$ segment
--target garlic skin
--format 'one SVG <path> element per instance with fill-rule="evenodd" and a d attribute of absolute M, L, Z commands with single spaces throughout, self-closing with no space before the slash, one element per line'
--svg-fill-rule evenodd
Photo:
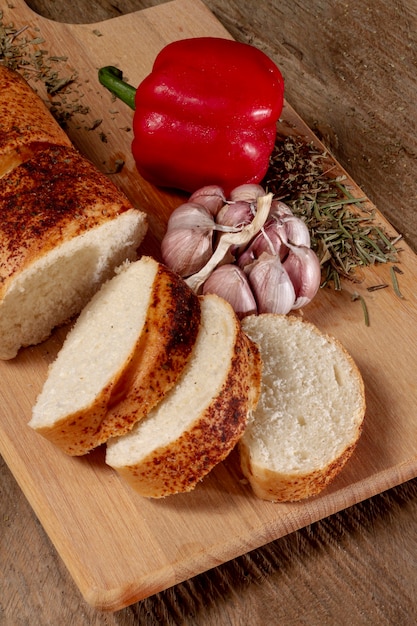
<path fill-rule="evenodd" d="M 311 248 L 304 246 L 291 246 L 289 254 L 283 263 L 283 266 L 290 278 L 294 287 L 296 298 L 294 303 L 292 309 L 298 309 L 309 303 L 315 296 L 320 286 L 321 280 L 321 269 L 319 260 L 316 254 Z"/>
<path fill-rule="evenodd" d="M 209 185 L 196 190 L 190 197 L 188 202 L 199 204 L 208 210 L 214 218 L 222 207 L 223 207 L 226 202 L 226 198 L 222 187 L 215 185 Z"/>
<path fill-rule="evenodd" d="M 293 307 L 296 300 L 296 296 L 293 284 L 278 256 L 263 253 L 260 258 L 247 268 L 248 274 L 248 281 L 255 296 L 258 308 L 258 313 L 267 313 L 286 314 L 290 312 Z"/>
<path fill-rule="evenodd" d="M 213 254 L 213 230 L 205 230 L 173 228 L 167 231 L 161 243 L 161 252 L 164 263 L 171 269 L 184 278 L 189 276 L 199 271 L 206 264 Z"/>
<path fill-rule="evenodd" d="M 217 267 L 211 274 L 205 282 L 203 286 L 203 295 L 210 293 L 216 294 L 229 302 L 237 315 L 240 319 L 248 315 L 257 313 L 257 307 L 255 299 L 245 274 L 239 267 L 234 264 L 225 264 Z"/>

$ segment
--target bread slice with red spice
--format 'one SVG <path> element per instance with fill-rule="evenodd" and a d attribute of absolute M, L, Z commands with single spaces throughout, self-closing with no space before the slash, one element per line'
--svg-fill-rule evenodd
<path fill-rule="evenodd" d="M 214 294 L 201 297 L 201 324 L 191 357 L 176 385 L 154 409 L 126 435 L 107 441 L 106 462 L 113 468 L 142 496 L 156 498 L 191 491 L 211 470 L 215 465 L 226 458 L 244 432 L 249 417 L 258 402 L 260 386 L 261 364 L 258 350 L 251 340 L 242 332 L 238 319 L 229 304 Z"/>
<path fill-rule="evenodd" d="M 106 441 L 109 437 L 125 433 L 155 406 L 175 384 L 188 361 L 200 326 L 200 301 L 182 279 L 150 257 L 143 257 L 134 263 L 126 263 L 120 267 L 115 277 L 105 283 L 83 310 L 69 333 L 56 359 L 50 367 L 47 379 L 34 407 L 29 426 L 58 446 L 69 455 L 82 455 Z"/>

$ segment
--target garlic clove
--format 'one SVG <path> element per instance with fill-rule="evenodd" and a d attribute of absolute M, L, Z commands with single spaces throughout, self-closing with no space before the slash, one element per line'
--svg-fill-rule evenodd
<path fill-rule="evenodd" d="M 251 243 L 242 253 L 238 255 L 236 261 L 238 266 L 243 270 L 248 266 L 252 264 L 257 258 L 255 255 L 255 251 Z"/>
<path fill-rule="evenodd" d="M 208 210 L 213 217 L 217 216 L 218 211 L 223 207 L 226 202 L 226 198 L 222 187 L 215 185 L 209 185 L 199 189 L 192 194 L 189 199 L 189 202 L 194 203 L 198 203 Z"/>
<path fill-rule="evenodd" d="M 206 208 L 199 204 L 194 202 L 187 202 L 174 209 L 169 218 L 167 226 L 167 230 L 180 229 L 199 229 L 205 232 L 213 231 L 215 225 L 214 220 L 210 213 Z"/>
<path fill-rule="evenodd" d="M 236 227 L 236 228 L 244 226 L 250 223 L 253 219 L 256 211 L 254 205 L 252 208 L 251 204 L 245 201 L 239 201 L 229 204 L 225 204 L 216 216 L 216 223 L 225 226 Z"/>
<path fill-rule="evenodd" d="M 213 237 L 213 231 L 202 232 L 204 231 L 195 229 L 185 229 L 175 228 L 167 231 L 161 243 L 161 252 L 164 263 L 171 269 L 183 277 L 187 277 L 201 270 L 211 257 L 213 253 L 212 241 Z"/>
<path fill-rule="evenodd" d="M 266 192 L 263 187 L 257 184 L 247 183 L 248 184 L 243 184 L 236 187 L 230 192 L 229 197 L 229 201 L 234 202 L 243 201 L 251 203 L 256 201 L 259 196 L 264 196 Z"/>
<path fill-rule="evenodd" d="M 311 248 L 303 246 L 291 246 L 289 253 L 283 264 L 283 265 L 293 284 L 296 296 L 292 309 L 297 309 L 302 307 L 309 303 L 315 296 L 320 286 L 321 280 L 321 269 L 319 260 L 316 254 Z"/>
<path fill-rule="evenodd" d="M 293 216 L 286 216 L 282 218 L 283 233 L 282 235 L 285 240 L 297 246 L 301 246 L 310 247 L 311 243 L 309 230 L 305 222 L 296 216 L 292 215 Z"/>
<path fill-rule="evenodd" d="M 290 278 L 279 258 L 280 256 L 263 253 L 260 258 L 248 267 L 248 281 L 254 294 L 258 308 L 258 313 L 266 313 L 287 314 L 293 307 L 296 297 L 294 288 Z"/>
<path fill-rule="evenodd" d="M 257 313 L 257 308 L 255 299 L 245 274 L 240 268 L 233 264 L 226 264 L 218 267 L 214 270 L 205 282 L 203 286 L 203 295 L 209 293 L 216 294 L 229 302 L 240 319 L 248 315 Z"/>

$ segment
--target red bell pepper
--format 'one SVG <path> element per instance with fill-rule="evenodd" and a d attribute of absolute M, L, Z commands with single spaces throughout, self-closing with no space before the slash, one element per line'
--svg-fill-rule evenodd
<path fill-rule="evenodd" d="M 134 136 L 132 150 L 139 173 L 147 180 L 158 186 L 175 188 L 190 192 L 209 184 L 221 185 L 227 194 L 233 187 L 244 183 L 259 182 L 266 173 L 276 136 L 276 125 L 283 107 L 284 83 L 281 72 L 268 56 L 253 46 L 227 39 L 208 37 L 178 40 L 163 48 L 156 58 L 151 72 L 136 90 L 122 81 L 123 74 L 115 68 L 102 68 L 99 73 L 100 82 L 135 109 L 133 125 Z"/>

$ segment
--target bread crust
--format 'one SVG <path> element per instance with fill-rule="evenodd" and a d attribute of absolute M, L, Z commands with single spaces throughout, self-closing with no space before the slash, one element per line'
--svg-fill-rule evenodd
<path fill-rule="evenodd" d="M 340 453 L 326 464 L 307 472 L 281 472 L 272 470 L 262 464 L 255 461 L 246 438 L 242 437 L 238 444 L 238 448 L 241 468 L 244 475 L 248 480 L 255 495 L 262 499 L 277 502 L 293 502 L 318 495 L 328 486 L 341 471 L 354 452 L 362 432 L 366 407 L 364 382 L 360 372 L 354 360 L 340 341 L 336 338 L 320 331 L 315 325 L 296 316 L 281 316 L 289 326 L 301 324 L 334 345 L 344 357 L 349 368 L 351 377 L 356 380 L 358 399 L 358 407 L 356 413 L 352 415 L 352 422 L 355 426 L 355 432 L 351 439 Z M 272 314 L 263 314 L 261 318 L 273 320 L 276 316 Z M 318 354 L 311 357 L 319 358 Z M 246 323 L 251 321 L 247 318 Z M 264 342 L 268 338 L 263 338 Z"/>
<path fill-rule="evenodd" d="M 67 454 L 73 456 L 83 455 L 104 442 L 110 437 L 118 436 L 127 432 L 155 406 L 175 383 L 181 374 L 188 360 L 198 332 L 200 321 L 200 304 L 199 299 L 180 277 L 161 264 L 158 265 L 144 325 L 139 336 L 122 368 L 115 373 L 112 380 L 95 399 L 93 404 L 82 410 L 69 415 L 51 427 L 36 427 L 37 432 L 59 447 Z M 149 262 L 158 263 L 149 257 Z"/>
<path fill-rule="evenodd" d="M 66 134 L 61 128 L 44 103 L 19 73 L 0 64 L 0 91 L 2 95 L 0 102 L 0 177 L 19 164 L 32 158 L 46 144 L 70 146 L 71 142 Z"/>
<path fill-rule="evenodd" d="M 119 474 L 143 497 L 160 498 L 179 493 L 189 492 L 220 462 L 226 458 L 241 437 L 246 427 L 248 417 L 255 408 L 259 398 L 262 363 L 257 346 L 242 332 L 236 318 L 236 338 L 233 354 L 220 392 L 180 437 L 166 446 L 156 449 L 139 463 L 135 465 L 116 468 Z"/>
<path fill-rule="evenodd" d="M 132 209 L 130 202 L 107 177 L 102 174 L 74 148 L 65 146 L 49 146 L 34 158 L 20 165 L 0 179 L 0 301 L 16 276 L 41 256 L 65 242 L 82 234 L 87 230 L 105 223 L 125 211 Z"/>
<path fill-rule="evenodd" d="M 241 440 L 238 445 L 240 461 L 243 474 L 248 480 L 255 495 L 261 499 L 276 502 L 294 502 L 318 495 L 328 486 L 341 471 L 354 452 L 362 431 L 362 424 L 358 430 L 356 439 L 345 449 L 341 455 L 326 466 L 311 472 L 296 474 L 286 474 L 273 471 L 254 463 L 251 457 L 250 449 Z"/>

